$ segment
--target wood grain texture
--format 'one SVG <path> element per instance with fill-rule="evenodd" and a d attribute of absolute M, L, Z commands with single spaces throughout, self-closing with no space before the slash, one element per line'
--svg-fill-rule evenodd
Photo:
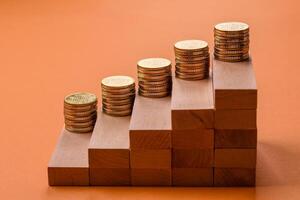
<path fill-rule="evenodd" d="M 218 148 L 256 148 L 257 144 L 257 129 L 243 129 L 231 130 L 225 129 L 221 130 L 216 128 L 215 133 L 215 147 Z"/>
<path fill-rule="evenodd" d="M 198 129 L 194 130 L 176 130 L 172 131 L 172 148 L 177 149 L 213 149 L 214 147 L 214 129 Z"/>
<path fill-rule="evenodd" d="M 173 168 L 172 171 L 172 185 L 175 186 L 186 186 L 184 187 L 193 186 L 204 186 L 206 187 L 213 186 L 213 179 L 214 177 L 213 172 L 213 168 Z"/>
<path fill-rule="evenodd" d="M 94 186 L 127 186 L 131 184 L 130 168 L 90 168 L 90 184 Z"/>
<path fill-rule="evenodd" d="M 254 169 L 231 168 L 215 168 L 214 171 L 214 186 L 226 187 L 239 186 L 255 186 L 256 176 L 256 170 Z"/>
<path fill-rule="evenodd" d="M 98 115 L 97 121 L 93 132 L 89 146 L 89 154 L 90 176 L 90 185 L 128 185 L 130 182 L 130 169 L 129 136 L 129 130 L 130 116 L 124 117 L 116 117 L 110 116 L 105 114 L 100 111 Z"/>
<path fill-rule="evenodd" d="M 171 150 L 163 149 L 159 150 L 159 149 L 143 149 L 139 150 L 131 150 L 130 153 L 130 162 L 131 168 L 148 169 L 162 169 L 171 168 Z"/>
<path fill-rule="evenodd" d="M 173 130 L 199 129 L 208 128 L 213 128 L 214 124 L 214 101 L 212 83 L 212 78 L 196 81 L 189 81 L 183 80 L 173 77 L 173 83 L 171 103 L 172 117 L 172 126 Z"/>
<path fill-rule="evenodd" d="M 165 168 L 163 169 L 131 169 L 131 177 L 132 185 L 135 186 L 170 186 L 172 183 L 171 173 L 171 168 Z"/>
<path fill-rule="evenodd" d="M 80 134 L 72 133 L 64 129 L 63 129 L 60 136 L 56 147 L 49 162 L 48 167 L 48 181 L 50 186 L 56 186 L 60 185 L 71 186 L 76 186 L 89 185 L 88 147 L 91 135 L 90 133 L 86 134 Z"/>
<path fill-rule="evenodd" d="M 135 101 L 130 124 L 130 149 L 171 149 L 171 107 L 170 105 L 171 101 L 171 97 L 159 98 L 147 98 L 140 96 L 135 97 Z"/>
<path fill-rule="evenodd" d="M 215 161 L 214 166 L 218 168 L 255 168 L 256 166 L 256 154 L 257 150 L 255 149 L 215 149 Z"/>
<path fill-rule="evenodd" d="M 107 115 L 99 111 L 97 120 L 91 139 L 89 146 L 89 161 L 90 167 L 97 168 L 129 168 L 129 129 L 130 117 L 115 117 Z"/>
<path fill-rule="evenodd" d="M 256 110 L 223 110 L 217 109 L 215 112 L 215 128 L 218 129 L 256 129 L 257 127 L 257 123 Z"/>
<path fill-rule="evenodd" d="M 213 167 L 214 159 L 214 149 L 172 149 L 172 168 L 204 168 Z"/>
<path fill-rule="evenodd" d="M 213 59 L 213 83 L 215 94 L 215 109 L 257 109 L 257 89 L 255 77 L 251 60 L 249 61 L 235 63 L 223 62 Z"/>

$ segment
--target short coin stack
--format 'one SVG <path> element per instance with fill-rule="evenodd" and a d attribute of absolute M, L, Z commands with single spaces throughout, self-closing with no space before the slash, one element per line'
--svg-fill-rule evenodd
<path fill-rule="evenodd" d="M 214 29 L 214 40 L 215 44 L 214 49 L 214 55 L 216 59 L 227 62 L 238 62 L 246 60 L 249 58 L 249 27 L 247 24 L 239 22 L 224 22 L 226 23 L 221 23 L 216 25 Z"/>
<path fill-rule="evenodd" d="M 148 58 L 146 59 L 140 60 L 137 64 L 137 69 L 139 85 L 139 95 L 146 97 L 155 98 L 159 98 L 169 96 L 171 92 L 172 85 L 171 62 L 170 60 L 163 58 Z"/>
<path fill-rule="evenodd" d="M 176 43 L 175 43 L 174 47 L 175 55 L 176 68 L 175 73 L 176 77 L 187 80 L 198 80 L 207 78 L 209 71 L 210 60 L 208 44 L 207 42 L 200 40 L 183 40 L 185 41 L 180 41 Z"/>
<path fill-rule="evenodd" d="M 134 79 L 128 76 L 111 76 L 103 79 L 101 83 L 102 89 L 102 109 L 104 113 L 114 116 L 126 116 L 131 115 L 133 105 L 135 97 L 135 83 Z"/>
<path fill-rule="evenodd" d="M 69 95 L 65 97 L 64 102 L 64 111 L 65 125 L 65 129 L 71 132 L 78 133 L 87 133 L 92 132 L 96 121 L 97 115 L 97 99 L 96 95 L 90 93 L 84 92 L 77 92 L 79 93 L 74 93 Z"/>

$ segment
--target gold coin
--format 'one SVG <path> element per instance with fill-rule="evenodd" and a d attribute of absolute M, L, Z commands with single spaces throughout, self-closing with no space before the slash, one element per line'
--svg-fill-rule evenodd
<path fill-rule="evenodd" d="M 75 117 L 70 115 L 64 114 L 65 119 L 72 121 L 81 122 L 87 122 L 93 120 L 97 118 L 97 112 L 93 113 L 92 115 L 84 117 Z"/>
<path fill-rule="evenodd" d="M 107 89 L 109 88 L 102 87 L 102 92 L 104 92 L 112 94 L 118 94 L 133 93 L 135 90 L 135 88 L 133 87 L 118 89 L 118 90 L 116 89 L 111 90 L 113 89 Z"/>
<path fill-rule="evenodd" d="M 169 68 L 171 64 L 171 61 L 167 59 L 163 58 L 145 58 L 147 59 L 143 59 L 139 61 L 138 61 L 137 65 L 140 69 L 141 68 L 149 70 L 160 70 L 165 68 Z"/>
<path fill-rule="evenodd" d="M 204 61 L 208 59 L 209 59 L 209 54 L 205 56 L 194 57 L 190 57 L 188 56 L 184 57 L 175 55 L 175 59 L 176 61 L 185 62 L 196 62 L 201 61 L 199 62 Z"/>
<path fill-rule="evenodd" d="M 244 48 L 246 49 L 234 50 L 222 49 L 214 48 L 214 52 L 216 53 L 223 54 L 243 54 L 248 53 L 249 49 Z"/>
<path fill-rule="evenodd" d="M 93 109 L 97 109 L 97 102 L 94 104 L 89 105 L 87 106 L 74 106 L 64 103 L 64 109 L 68 109 L 68 110 L 76 112 L 75 111 L 85 112 L 83 111 L 88 111 Z"/>
<path fill-rule="evenodd" d="M 152 98 L 160 98 L 168 96 L 171 94 L 171 91 L 163 92 L 151 92 L 143 91 L 139 89 L 139 95 L 142 96 Z"/>
<path fill-rule="evenodd" d="M 101 85 L 104 87 L 112 89 L 119 89 L 124 88 L 133 87 L 135 83 L 134 79 L 128 76 L 110 76 L 103 79 L 102 78 Z"/>
<path fill-rule="evenodd" d="M 209 67 L 207 66 L 208 67 L 196 68 L 182 68 L 176 67 L 176 71 L 182 73 L 200 73 L 208 70 Z"/>
<path fill-rule="evenodd" d="M 161 70 L 146 70 L 138 67 L 137 71 L 138 73 L 147 74 L 156 75 L 167 74 L 171 72 L 171 67 L 166 68 Z"/>
<path fill-rule="evenodd" d="M 201 65 L 200 64 L 209 62 L 209 57 L 206 58 L 202 60 L 184 60 L 176 58 L 175 59 L 176 64 L 197 64 Z"/>
<path fill-rule="evenodd" d="M 89 133 L 93 131 L 94 127 L 94 126 L 82 128 L 74 127 L 65 125 L 65 129 L 71 132 L 76 133 Z"/>
<path fill-rule="evenodd" d="M 122 99 L 126 98 L 130 98 L 130 97 L 135 95 L 135 90 L 134 90 L 129 93 L 121 93 L 115 94 L 117 93 L 111 93 L 103 91 L 102 92 L 102 96 L 110 98 Z"/>
<path fill-rule="evenodd" d="M 208 75 L 208 71 L 205 71 L 201 73 L 193 74 L 182 73 L 177 71 L 175 71 L 176 78 L 177 77 L 184 79 L 192 79 L 194 80 L 199 79 L 203 79 L 207 77 Z"/>
<path fill-rule="evenodd" d="M 78 117 L 84 117 L 92 115 L 96 112 L 98 111 L 94 109 L 95 110 L 91 110 L 82 112 L 74 111 L 76 112 L 66 109 L 64 109 L 64 114 L 71 116 Z"/>
<path fill-rule="evenodd" d="M 102 103 L 103 107 L 108 109 L 115 110 L 127 110 L 132 109 L 133 105 L 133 103 L 124 105 L 119 105 L 109 104 L 103 103 L 103 105 Z"/>
<path fill-rule="evenodd" d="M 238 43 L 236 44 L 216 44 L 215 43 L 214 48 L 223 49 L 238 49 L 249 48 L 249 44 L 242 44 Z"/>
<path fill-rule="evenodd" d="M 121 100 L 117 100 L 108 98 L 104 98 L 102 99 L 102 103 L 108 104 L 121 105 L 131 104 L 134 100 L 135 99 L 133 96 L 132 98 Z"/>
<path fill-rule="evenodd" d="M 78 128 L 84 128 L 94 126 L 96 122 L 96 120 L 94 120 L 86 122 L 77 122 L 66 120 L 65 119 L 65 123 L 66 125 Z"/>
<path fill-rule="evenodd" d="M 85 106 L 89 105 L 94 104 L 97 102 L 97 98 L 96 95 L 90 93 L 84 92 L 75 92 L 77 93 L 73 93 L 65 97 L 64 102 L 66 104 L 73 106 Z"/>
<path fill-rule="evenodd" d="M 245 23 L 241 22 L 222 22 L 224 23 L 220 23 L 216 25 L 215 24 L 215 29 L 220 31 L 227 32 L 239 32 L 248 31 L 249 29 L 249 25 Z"/>
<path fill-rule="evenodd" d="M 244 61 L 249 59 L 249 55 L 247 54 L 248 55 L 238 56 L 221 56 L 217 54 L 214 54 L 215 59 L 222 61 L 229 62 L 237 62 Z"/>
<path fill-rule="evenodd" d="M 159 91 L 164 92 L 162 91 L 167 91 L 171 89 L 171 85 L 169 85 L 158 87 L 147 87 L 140 85 L 140 87 L 139 87 L 141 90 L 151 92 L 151 91 L 156 92 L 157 90 L 157 92 Z"/>
<path fill-rule="evenodd" d="M 102 108 L 103 113 L 113 116 L 120 117 L 131 115 L 132 111 L 132 110 L 119 111 L 109 110 L 111 109 Z"/>
<path fill-rule="evenodd" d="M 184 41 L 179 41 L 175 43 L 174 47 L 179 50 L 200 50 L 208 47 L 208 43 L 206 41 L 198 40 L 182 40 Z"/>
<path fill-rule="evenodd" d="M 150 75 L 142 74 L 138 74 L 138 80 L 142 80 L 157 81 L 170 79 L 171 75 L 171 73 L 163 75 Z"/>

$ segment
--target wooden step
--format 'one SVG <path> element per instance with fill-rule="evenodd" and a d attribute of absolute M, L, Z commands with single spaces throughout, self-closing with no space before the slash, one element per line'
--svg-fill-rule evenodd
<path fill-rule="evenodd" d="M 257 109 L 257 88 L 256 83 L 255 76 L 251 59 L 248 61 L 234 63 L 224 62 L 213 59 L 213 84 L 215 96 L 215 107 L 218 111 L 218 109 Z"/>
<path fill-rule="evenodd" d="M 84 186 L 89 185 L 89 175 L 88 152 L 88 147 L 91 136 L 91 133 L 81 134 L 76 133 L 72 133 L 64 129 L 63 129 L 59 138 L 55 149 L 48 165 L 48 180 L 50 186 L 58 186 L 62 185 L 65 186 Z"/>
<path fill-rule="evenodd" d="M 99 111 L 97 120 L 91 139 L 88 149 L 89 154 L 90 176 L 90 185 L 130 185 L 130 171 L 129 134 L 129 130 L 130 116 L 124 117 L 118 117 L 110 116 Z"/>
<path fill-rule="evenodd" d="M 173 84 L 171 104 L 172 120 L 172 126 L 173 130 L 202 129 L 209 129 L 214 128 L 214 100 L 213 93 L 212 78 L 210 77 L 207 79 L 195 81 L 191 81 L 183 80 L 173 77 Z"/>
<path fill-rule="evenodd" d="M 136 96 L 131 119 L 130 126 L 130 149 L 171 149 L 171 105 L 170 107 L 171 97 L 159 98 L 148 98 L 140 96 Z"/>

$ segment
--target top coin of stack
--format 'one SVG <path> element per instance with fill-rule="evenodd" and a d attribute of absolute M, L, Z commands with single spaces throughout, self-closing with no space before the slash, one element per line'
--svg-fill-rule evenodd
<path fill-rule="evenodd" d="M 214 49 L 214 55 L 216 59 L 227 62 L 238 62 L 246 60 L 249 58 L 249 27 L 247 24 L 239 22 L 224 22 L 226 23 L 221 23 L 216 25 L 214 28 L 214 43 L 215 41 Z"/>
<path fill-rule="evenodd" d="M 131 114 L 135 96 L 135 83 L 134 79 L 128 76 L 110 76 L 110 77 L 103 78 L 101 82 L 102 90 L 102 109 L 104 113 L 114 116 L 126 116 Z"/>
<path fill-rule="evenodd" d="M 209 73 L 209 67 L 210 63 L 208 43 L 204 41 L 200 40 L 183 40 L 185 41 L 180 41 L 176 43 L 175 42 L 174 48 L 175 54 L 176 68 L 175 73 L 176 77 L 187 80 L 198 80 L 207 78 Z"/>
<path fill-rule="evenodd" d="M 96 95 L 90 93 L 84 92 L 77 92 L 79 93 L 74 93 L 69 95 L 65 97 L 64 102 L 64 111 L 65 125 L 65 129 L 71 132 L 80 133 L 85 133 L 92 132 L 96 121 L 97 115 L 97 99 Z"/>
<path fill-rule="evenodd" d="M 141 96 L 148 97 L 156 98 L 165 97 L 169 95 L 170 95 L 172 86 L 171 67 L 171 61 L 167 59 L 163 58 L 146 58 L 148 59 L 143 59 L 137 62 L 137 68 L 139 88 L 139 93 Z"/>

